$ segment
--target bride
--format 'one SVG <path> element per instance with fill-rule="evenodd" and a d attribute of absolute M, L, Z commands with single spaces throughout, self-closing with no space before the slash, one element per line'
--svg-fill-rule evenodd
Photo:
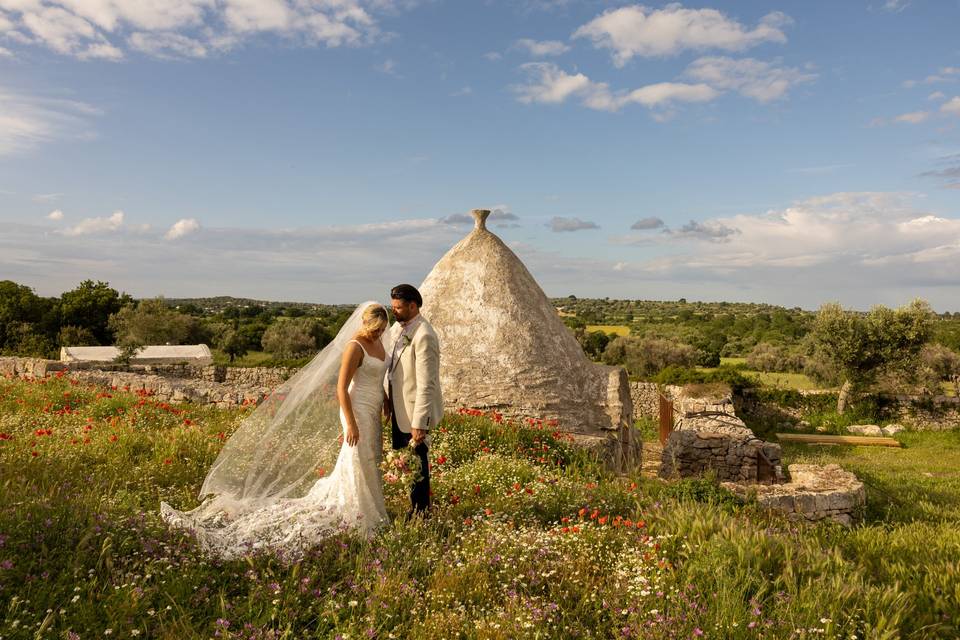
<path fill-rule="evenodd" d="M 351 315 L 335 339 L 293 377 L 278 388 L 246 418 L 224 446 L 205 479 L 199 495 L 206 500 L 196 509 L 182 513 L 161 502 L 161 515 L 169 524 L 193 531 L 202 547 L 223 558 L 235 558 L 259 549 L 271 549 L 283 556 L 298 556 L 313 543 L 342 528 L 356 528 L 368 534 L 387 521 L 379 463 L 382 457 L 381 417 L 386 351 L 381 338 L 389 324 L 386 309 L 378 303 L 364 303 Z"/>

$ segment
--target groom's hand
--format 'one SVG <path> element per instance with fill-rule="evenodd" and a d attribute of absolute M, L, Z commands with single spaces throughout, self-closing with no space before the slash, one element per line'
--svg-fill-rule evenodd
<path fill-rule="evenodd" d="M 411 431 L 412 441 L 418 444 L 422 442 L 425 438 L 427 434 L 427 431 L 413 428 Z"/>

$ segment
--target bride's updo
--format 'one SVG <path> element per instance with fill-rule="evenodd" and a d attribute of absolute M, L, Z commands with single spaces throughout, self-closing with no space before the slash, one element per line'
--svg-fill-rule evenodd
<path fill-rule="evenodd" d="M 388 316 L 385 308 L 380 305 L 370 305 L 364 311 L 362 315 L 362 326 L 358 333 L 362 336 L 370 340 L 376 339 L 378 332 L 385 331 L 389 323 Z"/>

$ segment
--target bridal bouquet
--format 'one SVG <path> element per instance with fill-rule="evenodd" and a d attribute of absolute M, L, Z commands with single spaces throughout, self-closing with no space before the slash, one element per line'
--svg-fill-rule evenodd
<path fill-rule="evenodd" d="M 408 493 L 412 489 L 413 485 L 422 478 L 422 471 L 420 458 L 416 454 L 412 446 L 397 450 L 390 450 L 380 465 L 384 475 L 384 481 L 389 484 L 397 484 Z"/>

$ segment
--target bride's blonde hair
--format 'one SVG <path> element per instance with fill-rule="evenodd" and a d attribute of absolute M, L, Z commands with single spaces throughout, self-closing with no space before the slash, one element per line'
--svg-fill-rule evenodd
<path fill-rule="evenodd" d="M 388 316 L 385 308 L 380 305 L 370 305 L 363 311 L 362 318 L 362 326 L 358 333 L 362 336 L 368 339 L 373 340 L 378 332 L 384 331 L 387 327 L 389 323 Z"/>

